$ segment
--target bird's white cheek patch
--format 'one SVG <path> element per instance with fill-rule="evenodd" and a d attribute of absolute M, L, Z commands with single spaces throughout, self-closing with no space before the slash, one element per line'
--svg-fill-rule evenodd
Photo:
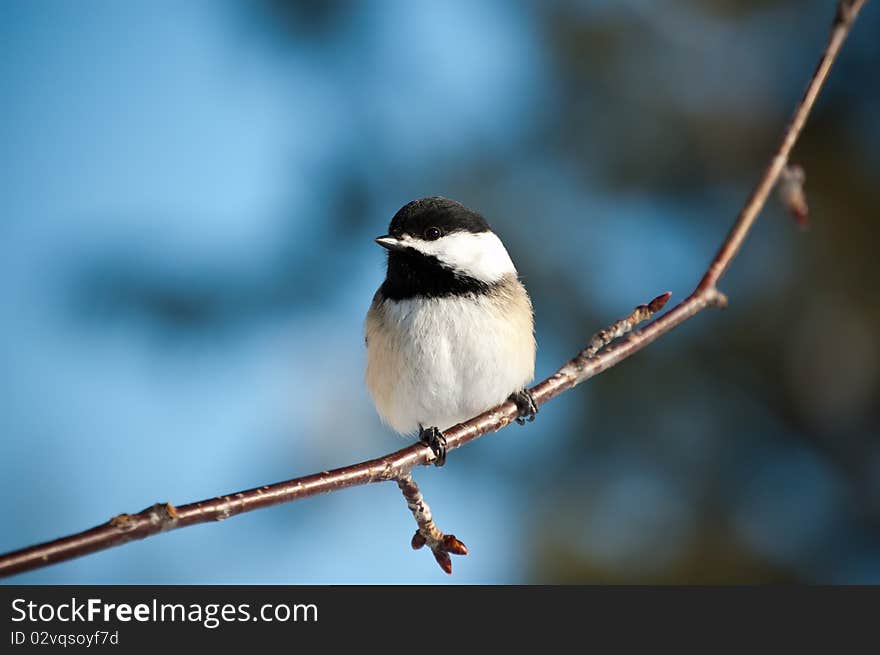
<path fill-rule="evenodd" d="M 516 270 L 507 251 L 499 238 L 492 232 L 475 233 L 465 232 L 456 232 L 434 241 L 427 241 L 408 237 L 403 240 L 407 245 L 425 254 L 434 256 L 444 264 L 468 276 L 487 283 L 494 283 L 506 275 L 516 274 Z"/>

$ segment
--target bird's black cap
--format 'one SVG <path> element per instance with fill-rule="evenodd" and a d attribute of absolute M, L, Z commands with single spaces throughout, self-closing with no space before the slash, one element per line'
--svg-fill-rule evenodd
<path fill-rule="evenodd" d="M 435 236 L 466 232 L 477 234 L 490 231 L 490 227 L 480 214 L 455 201 L 440 197 L 430 197 L 415 200 L 403 206 L 393 217 L 389 226 L 389 236 L 376 238 L 377 243 L 389 250 L 386 280 L 377 293 L 378 299 L 400 300 L 415 297 L 438 297 L 484 293 L 489 289 L 489 285 L 481 281 L 454 270 L 441 262 L 436 256 L 423 253 L 400 239 L 406 234 L 417 239 L 427 238 L 426 233 L 435 227 L 441 234 Z"/>
<path fill-rule="evenodd" d="M 403 206 L 393 217 L 389 226 L 389 235 L 400 238 L 404 233 L 417 237 L 422 235 L 428 227 L 437 227 L 445 234 L 456 232 L 464 232 L 479 233 L 489 231 L 490 227 L 482 215 L 453 200 L 441 197 L 428 197 L 412 201 Z"/>

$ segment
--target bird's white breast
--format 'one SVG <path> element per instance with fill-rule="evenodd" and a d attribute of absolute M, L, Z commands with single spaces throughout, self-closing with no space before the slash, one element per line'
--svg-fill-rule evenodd
<path fill-rule="evenodd" d="M 513 392 L 523 388 L 533 377 L 535 350 L 531 304 L 525 289 L 512 275 L 490 293 L 436 298 L 414 298 L 397 301 L 377 298 L 368 314 L 366 324 L 367 350 L 367 384 L 382 419 L 399 433 L 415 433 L 420 426 L 446 429 L 502 402 Z"/>

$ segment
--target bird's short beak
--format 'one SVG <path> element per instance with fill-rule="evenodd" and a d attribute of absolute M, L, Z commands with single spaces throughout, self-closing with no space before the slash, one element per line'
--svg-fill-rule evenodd
<path fill-rule="evenodd" d="M 403 249 L 405 246 L 397 239 L 389 235 L 376 237 L 375 241 L 377 244 L 391 251 Z"/>

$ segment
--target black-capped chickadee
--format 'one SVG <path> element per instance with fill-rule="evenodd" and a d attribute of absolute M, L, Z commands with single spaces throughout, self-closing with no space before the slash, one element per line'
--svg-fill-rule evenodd
<path fill-rule="evenodd" d="M 433 449 L 438 467 L 445 463 L 446 443 L 442 431 L 511 398 L 519 407 L 520 419 L 533 419 L 538 408 L 524 386 L 533 379 L 536 346 L 531 301 L 504 246 L 481 215 L 450 199 L 434 197 L 415 200 L 402 207 L 392 218 L 387 235 L 376 238 L 376 242 L 388 250 L 387 275 L 374 297 L 365 324 L 367 353 L 366 384 L 382 420 L 401 434 L 415 434 Z"/>

